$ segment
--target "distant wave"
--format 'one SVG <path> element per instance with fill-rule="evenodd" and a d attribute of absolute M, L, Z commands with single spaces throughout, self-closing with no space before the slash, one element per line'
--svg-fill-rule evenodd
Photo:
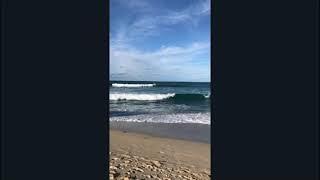
<path fill-rule="evenodd" d="M 134 86 L 134 88 L 139 87 L 153 87 L 157 85 L 155 83 L 151 84 L 124 84 L 118 83 L 114 83 L 113 82 L 112 87 L 129 87 L 133 88 Z"/>
<path fill-rule="evenodd" d="M 137 122 L 144 122 L 163 123 L 195 123 L 206 124 L 210 124 L 210 113 L 180 113 L 176 114 L 172 114 L 154 115 L 140 115 L 126 116 L 112 117 L 108 119 L 111 121 L 118 121 Z"/>
<path fill-rule="evenodd" d="M 175 96 L 175 94 L 174 93 L 162 94 L 130 94 L 124 93 L 120 94 L 121 93 L 117 94 L 110 94 L 109 97 L 110 100 L 128 100 L 145 101 L 151 101 L 167 99 L 167 98 Z"/>
<path fill-rule="evenodd" d="M 114 94 L 110 94 L 109 96 L 109 100 L 129 100 L 144 101 L 148 101 L 165 100 L 175 102 L 193 102 L 202 101 L 207 99 L 211 96 L 210 95 L 198 94 L 177 94 L 173 93 L 163 94 L 135 94 L 121 93 L 118 93 Z"/>

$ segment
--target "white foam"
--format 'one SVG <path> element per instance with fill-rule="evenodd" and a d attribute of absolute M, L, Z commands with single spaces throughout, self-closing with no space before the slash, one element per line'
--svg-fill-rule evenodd
<path fill-rule="evenodd" d="M 109 96 L 109 100 L 132 100 L 149 101 L 161 100 L 166 99 L 172 97 L 176 94 L 172 93 L 164 94 L 133 94 L 121 93 L 118 93 L 114 94 L 110 94 Z"/>
<path fill-rule="evenodd" d="M 108 119 L 111 121 L 118 121 L 137 122 L 144 122 L 163 123 L 195 123 L 206 124 L 210 124 L 210 113 L 178 113 L 180 114 L 176 114 L 150 115 L 142 115 L 126 116 L 112 117 Z"/>
<path fill-rule="evenodd" d="M 151 84 L 124 84 L 118 83 L 114 83 L 113 82 L 112 87 L 130 87 L 131 88 L 136 87 L 134 88 L 139 87 L 153 87 L 157 85 L 155 83 Z"/>

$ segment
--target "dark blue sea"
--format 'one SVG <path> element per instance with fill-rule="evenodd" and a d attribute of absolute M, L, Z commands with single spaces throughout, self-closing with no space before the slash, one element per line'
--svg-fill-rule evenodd
<path fill-rule="evenodd" d="M 210 124 L 210 103 L 211 99 L 210 88 L 210 83 L 206 82 L 162 82 L 140 81 L 111 81 L 109 85 L 110 89 L 109 99 L 110 105 L 110 121 L 148 122 L 173 123 L 191 123 Z"/>

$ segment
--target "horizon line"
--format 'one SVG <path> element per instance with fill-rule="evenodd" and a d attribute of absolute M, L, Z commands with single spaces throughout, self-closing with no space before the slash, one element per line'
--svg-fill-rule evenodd
<path fill-rule="evenodd" d="M 108 80 L 111 81 L 125 81 L 129 82 L 129 81 L 144 82 L 192 82 L 207 83 L 211 83 L 211 81 L 159 81 L 145 80 Z"/>

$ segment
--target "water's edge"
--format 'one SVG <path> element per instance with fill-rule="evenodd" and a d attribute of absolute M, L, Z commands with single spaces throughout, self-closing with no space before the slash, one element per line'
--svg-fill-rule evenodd
<path fill-rule="evenodd" d="M 163 123 L 141 122 L 135 122 L 115 121 L 109 121 L 109 125 L 110 129 L 118 130 L 126 132 L 129 132 L 145 134 L 153 136 L 168 138 L 179 139 L 193 141 L 206 143 L 210 144 L 210 137 L 211 139 L 210 130 L 210 125 L 206 124 L 190 123 Z"/>

